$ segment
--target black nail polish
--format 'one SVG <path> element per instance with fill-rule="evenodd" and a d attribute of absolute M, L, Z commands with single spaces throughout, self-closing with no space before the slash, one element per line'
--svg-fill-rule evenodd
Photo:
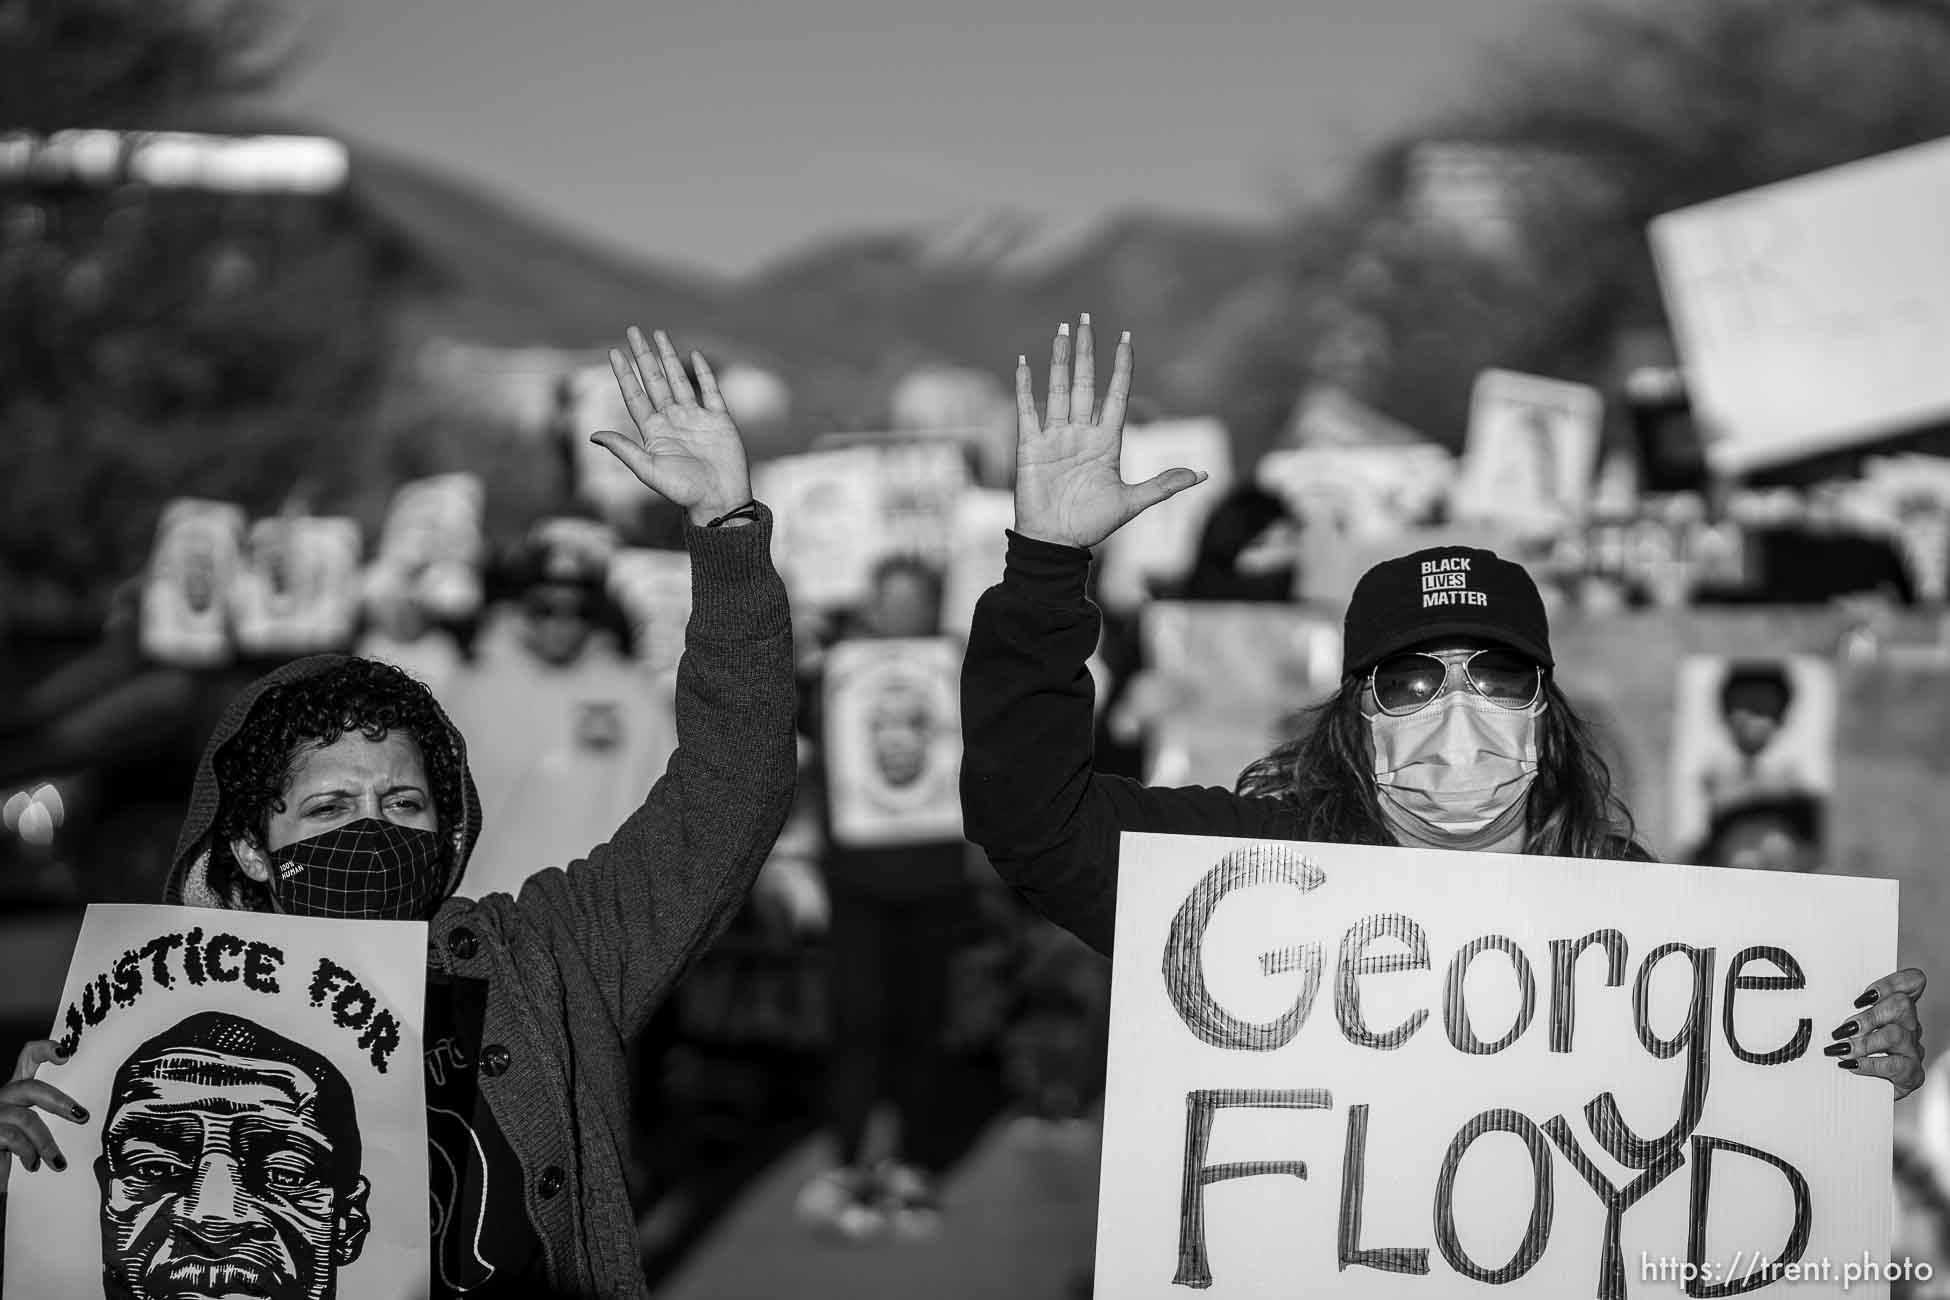
<path fill-rule="evenodd" d="M 1860 1065 L 1859 1059 L 1851 1058 L 1840 1060 L 1839 1065 L 1840 1068 L 1853 1071 L 1859 1069 Z"/>
<path fill-rule="evenodd" d="M 64 1172 L 67 1166 L 66 1161 L 64 1157 L 57 1156 L 50 1158 L 49 1162 L 57 1172 Z"/>
<path fill-rule="evenodd" d="M 1849 1055 L 1850 1047 L 1847 1042 L 1836 1042 L 1824 1047 L 1824 1054 L 1831 1057 L 1843 1057 Z"/>
<path fill-rule="evenodd" d="M 88 1113 L 86 1109 L 76 1104 L 72 1109 L 73 1118 L 78 1122 L 85 1122 L 88 1118 Z"/>
<path fill-rule="evenodd" d="M 1871 989 L 1866 991 L 1856 999 L 1853 1005 L 1858 1008 L 1865 1008 L 1873 1004 L 1879 997 L 1878 991 Z"/>
<path fill-rule="evenodd" d="M 1831 1039 L 1841 1039 L 1854 1036 L 1858 1031 L 1858 1022 L 1853 1020 L 1844 1023 L 1831 1032 Z"/>

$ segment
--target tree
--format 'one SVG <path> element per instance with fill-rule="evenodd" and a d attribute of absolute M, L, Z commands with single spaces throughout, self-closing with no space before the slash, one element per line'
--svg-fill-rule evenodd
<path fill-rule="evenodd" d="M 140 126 L 178 115 L 205 112 L 269 89 L 288 68 L 297 50 L 296 27 L 288 9 L 273 0 L 0 0 L 0 127 L 46 131 L 69 127 Z"/>
<path fill-rule="evenodd" d="M 1358 203 L 1370 209 L 1366 251 L 1386 269 L 1368 307 L 1390 324 L 1389 364 L 1374 396 L 1392 412 L 1435 433 L 1459 434 L 1472 376 L 1487 363 L 1604 383 L 1615 338 L 1627 327 L 1662 324 L 1665 316 L 1644 231 L 1660 213 L 1950 134 L 1950 7 L 1937 0 L 1648 0 L 1644 3 L 1585 3 L 1539 31 L 1526 30 L 1522 50 L 1500 56 L 1478 82 L 1477 103 L 1447 120 L 1421 127 L 1376 156 Z M 1403 209 L 1406 159 L 1418 142 L 1459 139 L 1503 149 L 1511 159 L 1540 161 L 1543 182 L 1517 191 L 1521 256 L 1514 262 L 1482 257 L 1406 219 Z"/>
<path fill-rule="evenodd" d="M 399 250 L 344 196 L 310 197 L 169 190 L 18 179 L 0 186 L 0 425 L 9 449 L 8 509 L 0 513 L 0 591 L 37 587 L 76 598 L 83 619 L 104 605 L 109 588 L 142 565 L 160 507 L 173 495 L 213 496 L 269 511 L 303 481 L 326 503 L 355 489 L 362 462 L 358 444 L 388 367 L 392 293 L 406 271 Z M 172 0 L 74 0 L 68 4 L 0 0 L 0 113 L 0 127 L 138 129 L 237 120 L 244 96 L 263 90 L 287 58 L 281 10 L 259 0 L 190 4 Z"/>

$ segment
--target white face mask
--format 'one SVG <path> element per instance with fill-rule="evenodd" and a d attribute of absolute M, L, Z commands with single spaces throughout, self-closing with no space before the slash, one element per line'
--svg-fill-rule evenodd
<path fill-rule="evenodd" d="M 1504 708 L 1470 692 L 1460 690 L 1441 696 L 1415 714 L 1397 717 L 1379 713 L 1371 718 L 1374 778 L 1385 810 L 1400 814 L 1414 830 L 1445 843 L 1477 840 L 1490 830 L 1499 838 L 1517 825 L 1523 802 L 1538 771 L 1537 720 L 1545 708 L 1542 696 L 1526 710 Z"/>

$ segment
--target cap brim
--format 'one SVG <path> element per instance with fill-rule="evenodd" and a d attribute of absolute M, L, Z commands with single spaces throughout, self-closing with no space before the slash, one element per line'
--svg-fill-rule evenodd
<path fill-rule="evenodd" d="M 1555 668 L 1548 646 L 1512 632 L 1505 626 L 1477 620 L 1452 619 L 1420 623 L 1378 643 L 1363 663 L 1344 665 L 1343 675 L 1349 677 L 1362 674 L 1385 658 L 1420 644 L 1451 636 L 1476 637 L 1523 652 L 1546 668 Z"/>

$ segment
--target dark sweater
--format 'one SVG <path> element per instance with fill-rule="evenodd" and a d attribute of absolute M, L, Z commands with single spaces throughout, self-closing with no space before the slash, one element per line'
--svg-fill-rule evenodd
<path fill-rule="evenodd" d="M 447 899 L 429 923 L 429 978 L 486 982 L 481 1041 L 499 1046 L 506 1067 L 478 1087 L 525 1177 L 524 1206 L 543 1251 L 552 1297 L 647 1297 L 623 1163 L 633 1132 L 628 1047 L 696 956 L 727 927 L 768 855 L 793 799 L 795 776 L 792 633 L 785 589 L 770 559 L 772 516 L 763 506 L 747 528 L 683 529 L 692 564 L 693 605 L 676 682 L 677 749 L 638 809 L 605 841 L 565 868 L 540 863 L 517 893 Z M 213 753 L 239 729 L 264 687 L 330 666 L 324 659 L 298 661 L 238 700 L 204 756 L 166 896 L 169 903 L 251 908 L 253 896 L 210 850 L 217 800 Z M 471 778 L 463 775 L 453 881 L 457 885 L 481 817 Z M 451 743 L 465 773 L 465 739 L 450 727 Z"/>
<path fill-rule="evenodd" d="M 1125 831 L 1284 840 L 1309 838 L 1292 805 L 1216 787 L 1159 788 L 1093 770 L 1093 682 L 1085 664 L 1097 645 L 1101 614 L 1085 594 L 1091 553 L 1010 533 L 1003 580 L 980 597 L 973 617 L 961 683 L 964 750 L 961 783 L 966 837 L 984 849 L 997 873 L 1041 912 L 1108 957 L 1113 947 L 1120 836 Z M 1649 861 L 1642 848 L 1620 837 L 1613 857 Z"/>
<path fill-rule="evenodd" d="M 1107 956 L 1112 947 L 1120 834 L 1125 831 L 1278 839 L 1302 839 L 1299 822 L 1288 805 L 1215 787 L 1157 788 L 1093 770 L 1093 682 L 1085 664 L 1097 646 L 1101 614 L 1085 595 L 1090 552 L 1035 540 L 1010 532 L 1004 580 L 981 596 L 974 613 L 961 684 L 964 751 L 961 781 L 965 834 L 986 851 L 996 871 L 1040 911 Z"/>

